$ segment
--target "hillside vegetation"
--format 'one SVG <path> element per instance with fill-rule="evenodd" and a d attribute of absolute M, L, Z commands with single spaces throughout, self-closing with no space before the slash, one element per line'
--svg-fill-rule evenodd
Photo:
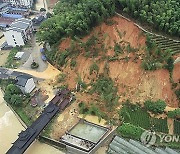
<path fill-rule="evenodd" d="M 44 41 L 53 44 L 57 42 L 62 38 L 68 36 L 83 35 L 88 33 L 92 27 L 93 27 L 107 18 L 114 14 L 115 10 L 115 5 L 113 0 L 83 0 L 75 1 L 72 0 L 68 1 L 59 1 L 55 7 L 54 10 L 54 15 L 50 18 L 47 21 L 43 22 L 37 35 L 38 35 L 38 39 L 40 42 Z"/>
<path fill-rule="evenodd" d="M 174 92 L 179 89 L 178 78 L 173 81 L 174 58 L 171 50 L 162 50 L 148 37 L 129 21 L 123 20 L 116 16 L 112 18 L 107 18 L 114 14 L 115 10 L 115 0 L 78 0 L 74 1 L 68 0 L 70 1 L 59 1 L 54 9 L 54 15 L 42 24 L 38 33 L 38 38 L 40 42 L 48 42 L 52 47 L 52 51 L 46 51 L 47 56 L 51 62 L 64 72 L 66 78 L 70 77 L 67 73 L 71 74 L 72 79 L 69 80 L 70 88 L 75 88 L 77 83 L 84 89 L 95 84 L 95 81 L 101 77 L 104 79 L 110 79 L 108 82 L 112 79 L 112 83 L 118 86 L 117 92 L 121 93 L 119 84 L 132 84 L 131 79 L 136 75 L 142 78 L 144 71 L 141 69 L 148 70 L 155 70 L 162 69 L 163 74 L 168 80 L 166 84 L 168 86 L 168 92 L 163 92 L 164 86 L 160 83 L 154 82 L 163 86 L 159 95 L 156 95 L 159 90 L 159 86 L 154 93 L 155 88 L 151 87 L 153 83 L 150 83 L 150 89 L 148 90 L 147 85 L 140 79 L 138 80 L 139 84 L 144 84 L 141 88 L 139 85 L 140 91 L 148 91 L 146 98 L 152 98 L 156 99 L 165 98 L 169 104 L 174 104 L 171 106 L 177 106 L 177 101 Z M 118 97 L 115 99 L 116 91 L 115 91 L 110 95 L 115 98 L 110 99 L 109 95 L 109 101 L 105 101 L 108 105 L 113 100 L 114 104 L 117 104 Z M 160 79 L 161 75 L 158 76 L 154 71 L 148 77 L 154 73 L 156 77 L 150 78 L 151 81 L 158 78 Z M 99 94 L 102 102 L 107 96 Z M 119 1 L 122 5 L 123 3 L 130 2 L 135 5 L 133 1 Z M 127 62 L 127 68 L 123 69 L 124 62 Z M 59 81 L 64 82 L 64 78 L 60 77 Z M 140 99 L 140 96 L 136 96 L 136 100 Z M 129 82 L 124 80 L 129 78 Z M 173 91 L 169 90 L 172 86 Z M 144 1 L 145 4 L 151 4 Z M 127 92 L 123 90 L 123 94 Z M 105 91 L 101 91 L 101 93 L 105 93 Z M 98 94 L 100 92 L 95 90 Z M 128 71 L 125 74 L 124 71 Z M 123 77 L 124 74 L 127 77 Z M 120 75 L 119 73 L 123 71 Z M 124 78 L 120 80 L 121 77 Z M 136 85 L 134 80 L 134 85 Z"/>
<path fill-rule="evenodd" d="M 135 18 L 140 20 L 142 23 L 146 22 L 150 25 L 154 27 L 156 29 L 158 29 L 167 33 L 175 36 L 180 37 L 180 1 L 178 0 L 142 0 L 117 0 L 118 3 L 117 4 L 118 9 L 119 9 Z"/>
<path fill-rule="evenodd" d="M 38 40 L 41 42 L 47 42 L 51 44 L 54 44 L 64 37 L 78 35 L 76 36 L 81 36 L 86 34 L 95 26 L 99 23 L 111 16 L 115 13 L 115 8 L 126 13 L 134 18 L 139 19 L 142 23 L 146 23 L 158 30 L 163 31 L 171 35 L 175 36 L 180 37 L 180 4 L 179 0 L 158 0 L 160 1 L 153 0 L 149 1 L 149 0 L 101 0 L 70 0 L 66 1 L 62 0 L 57 3 L 54 9 L 54 13 L 52 17 L 47 20 L 48 21 L 43 22 L 38 33 Z"/>
<path fill-rule="evenodd" d="M 124 131 L 125 137 L 133 137 L 138 139 L 142 133 L 142 129 L 148 129 L 152 128 L 156 131 L 167 133 L 169 132 L 167 117 L 165 110 L 167 106 L 177 108 L 179 104 L 178 99 L 180 85 L 179 72 L 173 70 L 178 67 L 173 64 L 175 56 L 179 56 L 178 53 L 175 53 L 170 50 L 161 50 L 150 37 L 146 36 L 134 23 L 118 16 L 111 17 L 115 11 L 115 0 L 79 0 L 73 1 L 60 1 L 54 9 L 54 13 L 53 17 L 49 19 L 41 25 L 38 35 L 39 41 L 43 41 L 48 42 L 51 46 L 51 50 L 46 50 L 45 52 L 50 61 L 62 72 L 53 83 L 53 88 L 68 88 L 76 93 L 77 98 L 74 104 L 78 106 L 79 113 L 85 116 L 89 114 L 98 116 L 99 120 L 104 119 L 110 124 L 118 126 L 121 122 L 128 123 L 124 129 L 119 128 L 118 130 L 122 135 Z M 53 130 L 58 131 L 58 127 L 54 127 Z M 177 125 L 176 130 L 180 127 L 178 122 Z M 59 139 L 60 135 L 56 135 L 56 139 Z M 125 131 L 129 127 L 130 132 Z"/>

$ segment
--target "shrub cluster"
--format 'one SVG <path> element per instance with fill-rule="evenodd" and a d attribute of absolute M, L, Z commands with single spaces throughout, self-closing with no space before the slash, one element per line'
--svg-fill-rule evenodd
<path fill-rule="evenodd" d="M 175 118 L 180 117 L 180 108 L 176 109 L 172 111 L 169 111 L 167 115 L 168 115 L 169 118 Z"/>
<path fill-rule="evenodd" d="M 98 65 L 94 62 L 90 67 L 90 75 L 94 72 L 98 73 L 99 71 L 99 69 Z"/>
<path fill-rule="evenodd" d="M 143 129 L 137 126 L 135 126 L 129 123 L 124 123 L 120 126 L 119 126 L 117 130 L 118 134 L 123 136 L 124 137 L 130 138 L 133 139 L 139 140 L 141 135 L 144 131 Z"/>
<path fill-rule="evenodd" d="M 91 115 L 98 116 L 100 122 L 101 118 L 105 117 L 104 116 L 104 113 L 100 111 L 100 109 L 93 103 L 88 107 L 84 102 L 80 102 L 79 104 L 80 114 L 86 114 L 84 115 L 90 114 Z"/>
<path fill-rule="evenodd" d="M 22 93 L 20 89 L 20 87 L 19 89 L 16 85 L 12 84 L 9 84 L 6 88 L 4 96 L 4 98 L 6 102 L 11 104 L 17 106 L 22 104 L 23 100 L 21 95 Z"/>
<path fill-rule="evenodd" d="M 160 100 L 153 102 L 155 101 L 148 100 L 146 101 L 145 101 L 144 105 L 145 109 L 151 112 L 156 114 L 160 114 L 164 112 L 164 110 L 166 107 L 166 103 L 164 101 Z"/>
<path fill-rule="evenodd" d="M 38 68 L 39 66 L 39 64 L 33 61 L 31 65 L 31 68 L 34 69 Z"/>
<path fill-rule="evenodd" d="M 107 107 L 108 107 L 109 110 L 112 110 L 113 108 L 118 102 L 119 97 L 118 97 L 117 93 L 117 89 L 114 85 L 114 83 L 111 78 L 103 76 L 100 76 L 97 81 L 93 84 L 92 89 L 91 88 L 90 93 L 98 92 L 97 93 L 99 94 L 101 99 L 105 102 Z"/>

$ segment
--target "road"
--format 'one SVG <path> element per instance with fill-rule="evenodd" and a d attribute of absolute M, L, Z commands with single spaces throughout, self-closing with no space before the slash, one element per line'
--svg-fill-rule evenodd
<path fill-rule="evenodd" d="M 23 62 L 24 63 L 23 65 L 19 67 L 19 69 L 28 70 L 32 70 L 31 67 L 32 62 L 34 61 L 38 63 L 39 65 L 39 67 L 35 70 L 38 72 L 42 72 L 46 70 L 48 66 L 47 62 L 44 62 L 41 58 L 40 48 L 42 48 L 42 45 L 40 45 L 36 42 L 36 38 L 35 35 L 32 39 L 32 48 L 29 49 L 31 49 L 31 53 L 28 57 L 27 61 Z M 27 58 L 26 56 L 25 60 Z"/>
<path fill-rule="evenodd" d="M 45 8 L 47 11 L 48 9 L 46 0 L 37 0 L 35 5 L 35 9 L 39 11 L 40 11 L 41 8 Z"/>

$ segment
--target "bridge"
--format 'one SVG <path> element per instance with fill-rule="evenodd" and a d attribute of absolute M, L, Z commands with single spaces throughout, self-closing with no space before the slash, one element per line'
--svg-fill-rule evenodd
<path fill-rule="evenodd" d="M 60 90 L 55 96 L 49 103 L 49 104 L 44 110 L 41 115 L 37 118 L 37 120 L 33 122 L 31 126 L 29 127 L 24 131 L 23 131 L 18 135 L 19 137 L 13 144 L 13 146 L 8 150 L 6 154 L 23 154 L 26 150 L 39 135 L 41 132 L 52 119 L 58 112 L 59 111 L 63 111 L 70 103 L 72 99 L 72 98 L 70 95 L 70 91 L 68 90 Z"/>

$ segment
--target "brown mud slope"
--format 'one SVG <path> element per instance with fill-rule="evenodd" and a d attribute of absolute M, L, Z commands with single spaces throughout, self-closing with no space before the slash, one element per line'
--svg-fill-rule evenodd
<path fill-rule="evenodd" d="M 50 9 L 54 8 L 55 4 L 59 1 L 57 0 L 47 0 L 47 4 L 49 9 Z"/>
<path fill-rule="evenodd" d="M 90 36 L 99 33 L 98 37 L 102 38 L 106 35 L 105 39 L 103 40 L 106 50 L 107 48 L 106 56 L 115 56 L 114 47 L 115 43 L 119 43 L 122 46 L 127 46 L 129 43 L 131 47 L 139 49 L 134 53 L 126 52 L 127 48 L 124 48 L 124 53 L 119 55 L 119 60 L 111 61 L 108 62 L 109 66 L 109 76 L 113 79 L 116 84 L 118 88 L 118 93 L 120 97 L 119 102 L 119 106 L 123 100 L 124 101 L 128 99 L 132 102 L 143 102 L 148 99 L 156 100 L 159 99 L 165 100 L 168 106 L 173 107 L 178 107 L 178 102 L 176 97 L 174 93 L 171 88 L 171 85 L 169 79 L 169 75 L 168 70 L 162 69 L 155 71 L 144 71 L 141 67 L 141 61 L 143 56 L 145 44 L 146 39 L 143 33 L 133 23 L 119 17 L 113 17 L 112 19 L 116 23 L 110 26 L 104 23 L 94 28 L 90 35 L 82 39 L 84 43 Z M 76 58 L 77 66 L 73 69 L 70 68 L 70 60 L 68 60 L 66 67 L 62 68 L 63 73 L 67 74 L 66 84 L 68 84 L 69 88 L 74 89 L 76 85 L 77 79 L 77 74 L 79 74 L 84 82 L 89 83 L 92 79 L 96 80 L 97 74 L 89 75 L 89 69 L 93 62 L 95 61 L 98 65 L 100 69 L 98 73 L 102 73 L 106 60 L 102 60 L 102 55 L 100 54 L 95 58 L 85 58 L 82 51 L 81 54 Z M 60 45 L 60 49 L 61 51 L 69 47 L 71 40 L 66 38 Z M 173 77 L 176 82 L 180 79 L 180 75 L 178 69 L 180 64 L 177 64 L 173 73 Z M 129 58 L 129 60 L 126 59 Z"/>

